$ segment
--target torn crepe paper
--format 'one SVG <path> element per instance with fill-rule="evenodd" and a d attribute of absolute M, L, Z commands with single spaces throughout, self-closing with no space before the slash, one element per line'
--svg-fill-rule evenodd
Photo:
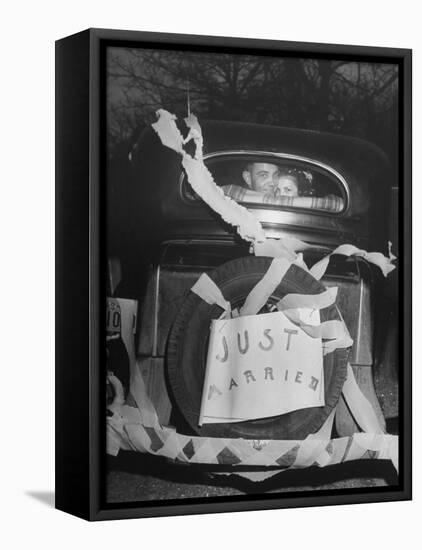
<path fill-rule="evenodd" d="M 333 320 L 324 322 L 320 324 L 310 324 L 305 321 L 303 317 L 305 312 L 314 312 L 319 311 L 303 308 L 293 309 L 283 310 L 283 314 L 294 324 L 302 329 L 308 336 L 322 339 L 322 347 L 324 356 L 335 351 L 337 349 L 343 349 L 351 347 L 353 343 L 348 330 L 343 320 Z"/>
<path fill-rule="evenodd" d="M 266 303 L 272 294 L 279 285 L 290 267 L 291 261 L 287 260 L 284 258 L 275 258 L 271 263 L 266 273 L 250 292 L 246 299 L 244 304 L 240 310 L 240 316 L 257 314 Z"/>
<path fill-rule="evenodd" d="M 178 120 L 176 116 L 162 109 L 157 111 L 158 118 L 157 122 L 152 124 L 153 129 L 157 132 L 163 144 L 168 147 L 181 154 L 184 154 L 183 145 L 184 140 L 174 120 Z"/>
<path fill-rule="evenodd" d="M 183 148 L 183 139 L 175 123 L 175 116 L 161 109 L 157 113 L 159 120 L 152 126 L 159 136 L 164 145 L 171 148 L 182 155 L 182 164 L 186 172 L 188 180 L 194 191 L 215 211 L 228 223 L 234 226 L 242 238 L 248 241 L 265 241 L 265 234 L 259 221 L 251 212 L 223 194 L 224 193 L 215 183 L 210 172 L 205 166 L 201 158 L 202 154 L 201 149 L 202 134 L 196 118 L 193 114 L 188 119 L 193 138 L 196 142 L 197 150 L 196 158 L 192 158 Z"/>
<path fill-rule="evenodd" d="M 200 136 L 202 139 L 202 130 L 199 123 L 197 116 L 191 113 L 189 116 L 184 119 L 186 125 L 194 132 L 193 136 L 198 137 Z"/>
<path fill-rule="evenodd" d="M 318 327 L 307 325 L 300 316 L 300 312 L 307 309 L 316 310 L 321 310 L 334 304 L 337 296 L 338 287 L 332 287 L 319 294 L 306 295 L 298 294 L 288 294 L 276 304 L 277 309 L 282 312 L 288 317 L 290 321 L 297 325 L 311 337 L 317 337 L 322 339 L 323 353 L 325 355 L 334 351 L 339 348 L 347 348 L 353 346 L 353 341 L 343 320 L 331 320 L 321 323 Z"/>
<path fill-rule="evenodd" d="M 397 258 L 391 253 L 391 243 L 389 243 L 389 256 L 388 258 L 381 253 L 377 252 L 368 252 L 362 249 L 359 249 L 353 245 L 345 244 L 338 247 L 331 253 L 318 262 L 310 269 L 310 273 L 319 281 L 324 275 L 329 263 L 331 255 L 338 254 L 348 256 L 354 256 L 363 257 L 364 259 L 380 268 L 380 269 L 385 277 L 396 268 L 391 262 Z"/>
<path fill-rule="evenodd" d="M 202 159 L 203 140 L 201 127 L 196 116 L 191 114 L 184 120 L 190 131 L 185 141 L 175 124 L 176 116 L 160 108 L 157 112 L 158 120 L 152 126 L 159 136 L 163 144 L 182 155 L 182 163 L 187 175 L 188 181 L 196 193 L 216 212 L 228 223 L 234 226 L 242 238 L 253 243 L 254 253 L 258 256 L 283 257 L 292 261 L 296 259 L 298 251 L 306 250 L 314 247 L 297 239 L 287 238 L 278 240 L 267 239 L 261 224 L 251 212 L 228 197 L 224 193 L 215 183 L 211 174 L 205 166 Z M 357 248 L 352 245 L 343 245 L 337 248 L 332 254 L 357 255 L 378 266 L 385 276 L 396 267 L 391 263 L 395 258 L 391 253 L 391 243 L 389 243 L 389 258 L 378 252 L 368 252 Z M 314 265 L 310 271 L 317 280 L 321 279 L 325 272 L 329 262 L 330 254 Z M 194 159 L 183 149 L 183 145 L 193 139 L 197 148 Z"/>
<path fill-rule="evenodd" d="M 294 260 L 283 257 L 275 257 L 266 273 L 249 294 L 243 306 L 240 310 L 240 315 L 256 315 L 266 303 L 281 282 L 292 264 L 296 265 L 307 271 L 307 267 L 304 264 L 302 254 L 298 254 Z M 290 302 L 286 302 L 287 296 L 281 300 L 276 307 L 281 310 L 280 304 L 295 304 L 288 307 L 295 308 L 302 307 L 316 309 L 320 309 L 334 303 L 338 289 L 334 289 L 322 294 L 315 298 L 297 294 L 291 294 Z M 327 305 L 319 306 L 316 305 L 322 303 L 327 303 Z M 301 300 L 297 297 L 301 296 Z"/>
<path fill-rule="evenodd" d="M 119 379 L 113 374 L 107 374 L 107 380 L 113 388 L 115 397 L 112 403 L 107 407 L 110 411 L 114 412 L 118 412 L 125 402 L 123 385 Z"/>
<path fill-rule="evenodd" d="M 328 444 L 330 440 L 335 416 L 335 409 L 333 409 L 330 414 L 321 427 L 316 433 L 308 435 L 304 442 L 307 441 L 307 448 L 311 447 L 311 452 L 313 461 L 310 465 L 315 464 L 321 467 L 327 466 L 330 462 L 330 455 L 327 449 L 329 449 Z M 301 467 L 308 462 L 310 462 L 309 455 L 303 458 L 304 453 L 302 451 L 302 460 L 299 456 L 299 452 L 293 467 L 297 464 Z M 318 452 L 312 453 L 312 444 L 308 443 L 317 440 L 325 444 L 319 446 L 315 445 L 314 449 L 318 449 Z"/>
<path fill-rule="evenodd" d="M 198 295 L 202 299 L 206 302 L 211 305 L 216 304 L 220 306 L 224 311 L 230 312 L 231 308 L 230 302 L 226 301 L 221 291 L 214 281 L 210 278 L 207 274 L 203 273 L 196 282 L 191 289 L 191 291 Z"/>
<path fill-rule="evenodd" d="M 361 434 L 331 440 L 326 443 L 317 440 L 272 440 L 260 451 L 254 449 L 246 439 L 205 438 L 182 435 L 168 428 L 155 429 L 148 432 L 140 425 L 128 424 L 120 435 L 126 447 L 188 464 L 201 464 L 235 466 L 249 466 L 278 467 L 281 471 L 306 467 L 313 465 L 322 467 L 362 458 L 389 458 L 397 468 L 396 460 L 399 437 L 391 435 L 365 434 L 367 438 L 360 438 Z"/>
<path fill-rule="evenodd" d="M 385 434 L 375 433 L 377 434 L 365 433 L 357 433 L 355 436 L 356 447 L 365 448 L 372 453 L 376 453 L 376 457 L 379 459 L 390 459 L 395 467 L 396 471 L 398 471 L 398 449 L 397 440 L 390 438 L 386 439 Z M 356 448 L 351 451 L 356 453 Z"/>
<path fill-rule="evenodd" d="M 187 138 L 184 140 L 184 144 L 188 143 L 189 141 L 193 139 L 196 147 L 195 159 L 201 160 L 203 156 L 203 141 L 202 130 L 200 126 L 197 118 L 194 114 L 190 114 L 189 116 L 184 119 L 186 126 L 190 128 Z"/>
<path fill-rule="evenodd" d="M 119 413 L 107 418 L 107 453 L 116 455 L 119 450 L 130 450 L 165 457 L 175 461 L 198 464 L 241 466 L 257 466 L 273 468 L 283 471 L 293 468 L 303 468 L 309 464 L 308 456 L 317 448 L 318 452 L 313 455 L 314 465 L 322 467 L 363 458 L 391 460 L 398 472 L 398 436 L 378 433 L 359 433 L 349 436 L 330 440 L 333 412 L 317 433 L 309 435 L 304 441 L 296 440 L 260 440 L 258 446 L 256 441 L 237 438 L 211 438 L 179 434 L 175 429 L 160 425 L 153 405 L 148 396 L 139 365 L 135 365 L 132 373 L 130 394 L 138 407 L 123 406 L 119 409 Z M 350 401 L 351 412 L 355 415 L 357 409 L 365 412 L 365 405 L 362 409 L 362 394 L 357 393 L 355 399 Z M 365 422 L 363 428 L 370 429 L 370 425 Z M 325 440 L 326 446 L 321 446 L 321 439 Z M 350 376 L 354 377 L 352 370 Z"/>
<path fill-rule="evenodd" d="M 308 314 L 318 310 L 334 305 L 338 290 L 337 287 L 332 287 L 321 293 L 311 295 L 289 294 L 282 298 L 275 306 L 278 310 L 283 312 L 289 321 L 301 328 L 310 338 L 319 338 L 323 340 L 322 345 L 323 355 L 333 352 L 338 348 L 347 348 L 353 346 L 353 341 L 343 320 L 331 320 L 320 324 L 319 316 L 317 321 Z M 234 318 L 239 316 L 256 315 L 267 302 L 271 295 L 280 283 L 292 263 L 284 258 L 275 258 L 271 263 L 266 273 L 250 292 L 245 301 L 240 311 L 232 311 L 230 315 Z M 195 293 L 210 305 L 217 304 L 225 311 L 230 313 L 230 303 L 225 300 L 218 286 L 204 272 L 191 289 Z M 312 318 L 312 324 L 308 321 Z"/>
<path fill-rule="evenodd" d="M 308 268 L 304 261 L 303 257 L 303 253 L 298 253 L 296 258 L 293 263 L 299 267 L 301 267 L 304 271 L 309 272 Z"/>
<path fill-rule="evenodd" d="M 371 404 L 363 394 L 356 381 L 351 365 L 348 363 L 347 370 L 347 378 L 342 389 L 344 398 L 356 422 L 363 431 L 373 433 L 384 433 L 384 429 L 380 424 L 377 416 Z"/>
<path fill-rule="evenodd" d="M 254 246 L 254 253 L 256 256 L 285 257 L 288 259 L 294 259 L 297 253 L 305 250 L 321 248 L 307 243 L 298 239 L 288 237 L 278 239 L 268 238 L 263 242 L 256 243 Z"/>
<path fill-rule="evenodd" d="M 262 227 L 257 218 L 248 210 L 225 195 L 222 189 L 217 186 L 214 181 L 211 174 L 202 161 L 194 159 L 188 155 L 185 155 L 182 160 L 182 164 L 185 169 L 189 183 L 195 192 L 215 211 L 221 216 L 224 221 L 236 227 L 239 234 L 242 238 L 248 241 L 264 241 L 266 237 Z"/>
<path fill-rule="evenodd" d="M 233 466 L 260 466 L 264 468 L 277 468 L 279 472 L 306 467 L 312 465 L 322 467 L 362 458 L 383 459 L 391 460 L 396 469 L 398 469 L 398 436 L 386 434 L 357 433 L 352 436 L 326 440 L 309 436 L 304 440 L 263 440 L 257 447 L 253 440 L 189 436 L 177 433 L 174 429 L 157 425 L 149 428 L 125 418 L 116 419 L 114 416 L 107 419 L 107 451 L 116 454 L 118 450 L 130 450 L 165 457 L 171 460 L 188 464 L 203 464 Z"/>
<path fill-rule="evenodd" d="M 323 354 L 326 355 L 333 352 L 337 349 L 345 349 L 351 347 L 353 344 L 353 340 L 350 335 L 345 324 L 343 322 L 343 332 L 341 336 L 333 340 L 323 340 Z"/>
<path fill-rule="evenodd" d="M 279 311 L 283 311 L 287 309 L 300 308 L 323 309 L 328 307 L 334 304 L 336 300 L 338 291 L 338 287 L 331 287 L 326 290 L 318 294 L 314 294 L 308 295 L 291 293 L 282 298 L 277 304 L 277 308 Z"/>
<path fill-rule="evenodd" d="M 217 464 L 272 467 L 283 469 L 306 467 L 312 458 L 314 465 L 324 466 L 362 458 L 390 459 L 398 470 L 398 437 L 379 433 L 368 433 L 330 440 L 326 446 L 321 445 L 321 438 L 314 434 L 302 441 L 265 440 L 257 446 L 249 440 L 237 439 L 207 438 L 178 434 L 176 430 L 160 426 L 156 412 L 146 392 L 138 366 L 131 380 L 131 390 L 138 407 L 138 417 L 128 411 L 134 408 L 124 405 L 107 421 L 108 452 L 117 453 L 116 448 L 137 450 L 188 463 Z M 295 244 L 265 238 L 262 227 L 246 209 L 227 198 L 223 205 L 220 198 L 213 193 L 212 186 L 217 187 L 211 177 L 187 160 L 185 168 L 188 174 L 191 167 L 191 182 L 197 183 L 202 192 L 198 194 L 209 204 L 208 195 L 212 194 L 213 202 L 210 206 L 228 222 L 237 227 L 241 236 L 254 244 L 254 254 L 298 260 L 296 252 L 311 247 L 299 241 Z M 157 113 L 160 120 L 153 126 L 164 144 L 181 154 L 184 159 L 191 159 L 183 149 L 184 140 L 177 128 L 174 115 L 162 110 Z M 360 419 L 361 427 L 367 430 L 378 429 L 367 409 L 363 394 L 356 391 L 354 376 L 351 368 L 345 393 L 350 397 L 348 403 L 354 416 Z M 379 266 L 386 276 L 393 268 L 390 242 L 389 259 L 378 253 L 368 253 L 350 245 L 344 245 L 346 249 L 341 247 L 332 253 L 350 252 L 345 255 L 357 254 Z M 195 160 L 200 159 L 202 154 L 202 134 L 196 118 L 188 117 L 186 122 L 191 131 L 186 141 L 194 139 L 196 146 Z M 344 324 L 346 332 L 339 338 L 324 342 L 324 353 L 332 351 L 338 347 L 348 347 L 353 343 Z M 328 256 L 313 267 L 316 278 L 321 279 L 330 260 Z M 195 179 L 198 175 L 206 182 L 202 184 Z M 330 429 L 326 428 L 325 440 Z"/>
<path fill-rule="evenodd" d="M 158 120 L 152 126 L 159 136 L 163 144 L 182 155 L 182 163 L 186 171 L 190 185 L 201 198 L 228 223 L 236 227 L 239 234 L 242 238 L 253 243 L 255 256 L 283 257 L 293 261 L 298 251 L 314 247 L 297 239 L 286 238 L 278 240 L 266 239 L 262 226 L 258 220 L 251 212 L 228 197 L 224 193 L 215 183 L 210 172 L 206 168 L 202 160 L 202 154 L 203 140 L 201 127 L 196 116 L 191 114 L 184 120 L 190 131 L 185 141 L 175 124 L 176 116 L 160 108 L 157 112 Z M 369 252 L 359 249 L 352 245 L 341 245 L 332 254 L 356 255 L 364 257 L 368 261 L 379 267 L 385 276 L 395 268 L 391 261 L 395 259 L 391 252 L 391 243 L 389 243 L 389 259 L 379 252 Z M 310 271 L 317 280 L 321 279 L 325 272 L 329 262 L 330 254 L 314 265 Z M 183 149 L 183 145 L 193 139 L 197 148 L 194 159 Z"/>
<path fill-rule="evenodd" d="M 335 320 L 329 320 L 317 325 L 309 325 L 303 322 L 298 314 L 297 310 L 285 310 L 283 313 L 288 319 L 303 330 L 306 334 L 312 338 L 316 338 L 328 340 L 334 340 L 342 338 L 345 334 L 345 330 L 343 321 Z"/>
<path fill-rule="evenodd" d="M 262 256 L 278 258 L 285 258 L 291 261 L 295 260 L 297 256 L 295 251 L 291 247 L 285 246 L 282 239 L 278 240 L 268 238 L 263 241 L 254 243 L 253 247 L 253 251 L 255 256 Z"/>

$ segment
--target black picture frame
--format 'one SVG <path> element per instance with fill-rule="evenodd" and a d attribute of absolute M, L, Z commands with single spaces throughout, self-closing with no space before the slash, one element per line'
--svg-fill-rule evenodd
<path fill-rule="evenodd" d="M 208 513 L 403 500 L 411 500 L 411 407 L 411 87 L 411 50 L 404 49 L 198 36 L 98 29 L 89 29 L 56 42 L 56 508 L 88 520 L 99 520 Z M 104 454 L 105 442 L 103 379 L 100 366 L 104 358 L 103 340 L 105 281 L 103 276 L 105 227 L 104 207 L 105 199 L 100 184 L 105 172 L 104 152 L 105 148 L 105 82 L 104 57 L 106 48 L 112 45 L 240 53 L 252 55 L 257 52 L 279 56 L 287 54 L 299 57 L 316 56 L 327 59 L 333 56 L 351 60 L 368 58 L 399 64 L 399 171 L 402 183 L 399 194 L 399 231 L 401 252 L 399 282 L 401 300 L 399 309 L 401 382 L 399 400 L 400 406 L 399 483 L 396 487 L 368 488 L 345 492 L 338 490 L 284 494 L 250 495 L 226 498 L 203 498 L 174 501 L 139 502 L 123 504 L 106 504 L 104 494 L 105 460 Z"/>

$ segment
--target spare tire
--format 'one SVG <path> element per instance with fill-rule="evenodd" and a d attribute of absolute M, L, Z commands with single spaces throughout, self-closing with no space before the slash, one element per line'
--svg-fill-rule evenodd
<path fill-rule="evenodd" d="M 169 336 L 167 355 L 167 372 L 172 400 L 189 426 L 188 431 L 202 436 L 256 439 L 302 439 L 319 429 L 337 403 L 346 377 L 348 350 L 338 349 L 324 357 L 325 406 L 302 409 L 278 416 L 269 418 L 232 423 L 203 424 L 201 428 L 198 424 L 205 370 L 211 320 L 219 317 L 223 311 L 216 305 L 210 305 L 190 290 L 188 295 L 178 313 Z M 267 271 L 273 258 L 249 256 L 237 259 L 224 264 L 208 274 L 221 290 L 226 300 L 230 301 L 232 308 L 241 306 L 252 289 Z M 295 265 L 291 265 L 283 279 L 268 302 L 276 303 L 288 293 L 317 294 L 327 289 L 303 269 Z M 334 305 L 321 311 L 321 321 L 341 318 L 337 309 Z"/>

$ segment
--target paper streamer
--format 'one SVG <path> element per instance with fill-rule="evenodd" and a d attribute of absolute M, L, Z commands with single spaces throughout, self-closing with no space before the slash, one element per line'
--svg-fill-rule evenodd
<path fill-rule="evenodd" d="M 117 454 L 119 449 L 140 451 L 187 463 L 269 467 L 284 470 L 314 465 L 322 467 L 362 458 L 390 459 L 398 470 L 398 437 L 383 433 L 372 407 L 357 385 L 352 368 L 348 365 L 348 374 L 343 393 L 349 407 L 361 429 L 369 433 L 358 433 L 348 437 L 330 439 L 334 410 L 320 430 L 302 441 L 280 440 L 265 440 L 255 441 L 240 439 L 208 438 L 179 434 L 174 429 L 160 425 L 154 408 L 147 394 L 139 367 L 136 367 L 131 379 L 130 397 L 137 407 L 122 404 L 118 396 L 111 408 L 113 415 L 107 418 L 107 453 Z M 176 117 L 164 110 L 158 110 L 158 121 L 152 126 L 159 136 L 163 144 L 180 154 L 190 185 L 199 196 L 228 223 L 236 227 L 240 236 L 252 244 L 255 255 L 283 258 L 289 262 L 302 262 L 303 268 L 307 269 L 299 252 L 313 247 L 296 239 L 266 239 L 262 226 L 252 213 L 226 196 L 216 184 L 202 161 L 202 132 L 196 117 L 191 114 L 185 121 L 190 130 L 185 141 L 175 123 Z M 325 272 L 332 254 L 342 254 L 346 256 L 359 256 L 379 267 L 385 276 L 396 267 L 391 263 L 395 258 L 391 253 L 391 242 L 388 258 L 380 253 L 361 250 L 352 245 L 342 245 L 313 266 L 310 272 L 317 280 L 321 279 Z M 323 325 L 319 329 L 323 334 L 336 334 L 336 338 L 323 341 L 324 353 L 328 353 L 339 347 L 350 347 L 352 341 L 344 324 L 342 334 L 338 324 Z M 218 303 L 226 312 L 229 305 L 213 282 L 206 276 L 192 288 L 208 303 Z M 277 305 L 285 312 L 290 312 L 311 297 L 291 295 L 286 297 Z M 317 302 L 315 309 L 327 308 L 335 299 L 332 288 L 311 298 Z M 270 286 L 268 282 L 250 298 L 249 309 L 254 312 L 267 293 Z M 182 146 L 193 138 L 196 146 L 195 159 L 187 154 Z"/>
<path fill-rule="evenodd" d="M 396 268 L 392 263 L 392 261 L 397 258 L 391 253 L 391 242 L 389 242 L 389 258 L 378 252 L 368 252 L 362 249 L 359 249 L 353 245 L 349 244 L 345 244 L 338 247 L 331 253 L 318 262 L 310 269 L 310 273 L 319 281 L 325 273 L 329 263 L 330 259 L 333 254 L 338 254 L 350 257 L 353 256 L 363 257 L 364 259 L 380 268 L 380 269 L 385 277 Z"/>
<path fill-rule="evenodd" d="M 279 285 L 290 267 L 291 261 L 284 258 L 275 258 L 265 274 L 248 295 L 243 306 L 240 310 L 240 314 L 241 316 L 257 314 L 260 310 L 267 302 L 269 298 Z"/>
<path fill-rule="evenodd" d="M 183 149 L 184 141 L 175 123 L 176 117 L 161 108 L 157 113 L 158 121 L 152 125 L 164 145 L 174 150 L 182 156 L 182 164 L 186 172 L 188 181 L 195 192 L 215 211 L 228 223 L 234 226 L 242 238 L 251 242 L 264 241 L 266 237 L 260 222 L 251 212 L 228 197 L 224 193 L 215 183 L 211 174 L 202 161 L 202 133 L 196 118 L 193 114 L 188 119 L 191 137 L 196 142 L 196 151 L 194 159 Z"/>
<path fill-rule="evenodd" d="M 296 257 L 298 252 L 299 252 L 311 249 L 318 249 L 319 247 L 312 245 L 298 239 L 292 238 L 284 238 L 278 239 L 268 238 L 262 242 L 258 242 L 254 244 L 254 254 L 257 256 L 280 257 L 284 257 L 293 261 Z"/>
<path fill-rule="evenodd" d="M 284 313 L 288 319 L 298 326 L 308 335 L 312 338 L 316 338 L 334 340 L 342 338 L 345 334 L 344 322 L 337 320 L 331 320 L 323 322 L 318 325 L 310 325 L 302 322 L 296 310 L 285 310 Z"/>
<path fill-rule="evenodd" d="M 202 131 L 196 115 L 191 114 L 184 120 L 190 131 L 185 141 L 176 125 L 176 116 L 160 108 L 157 112 L 158 120 L 152 126 L 157 133 L 164 145 L 174 150 L 182 156 L 182 164 L 186 172 L 189 183 L 195 192 L 225 221 L 235 227 L 242 238 L 252 243 L 255 255 L 283 258 L 293 261 L 297 258 L 297 252 L 314 248 L 318 248 L 297 239 L 288 238 L 276 240 L 267 238 L 260 222 L 250 211 L 225 195 L 221 188 L 216 185 L 211 174 L 204 164 L 202 151 L 203 143 Z M 341 254 L 347 256 L 359 256 L 379 267 L 385 276 L 396 268 L 391 262 L 396 258 L 391 252 L 391 243 L 389 243 L 389 258 L 378 252 L 368 252 L 349 244 L 341 245 L 314 265 L 310 271 L 318 281 L 322 278 L 326 270 L 332 254 Z M 193 159 L 182 147 L 192 139 L 193 139 L 197 148 Z"/>
<path fill-rule="evenodd" d="M 225 195 L 223 191 L 215 184 L 211 174 L 202 161 L 193 158 L 186 154 L 182 160 L 182 164 L 186 172 L 189 183 L 195 192 L 215 211 L 221 216 L 224 221 L 236 227 L 239 234 L 243 239 L 251 242 L 258 241 L 264 241 L 266 237 L 262 227 L 257 218 L 248 210 Z"/>
<path fill-rule="evenodd" d="M 352 460 L 365 459 L 390 459 L 398 472 L 398 436 L 383 434 L 371 406 L 357 386 L 351 367 L 349 365 L 346 392 L 349 398 L 348 404 L 354 417 L 358 419 L 361 427 L 370 433 L 357 433 L 352 436 L 330 439 L 335 410 L 332 412 L 318 432 L 311 434 L 304 440 L 252 440 L 225 438 L 212 438 L 182 435 L 172 428 L 161 426 L 153 405 L 148 396 L 139 366 L 136 366 L 131 379 L 130 401 L 135 403 L 136 407 L 121 404 L 121 399 L 117 397 L 111 408 L 113 415 L 107 418 L 107 453 L 117 455 L 120 449 L 136 451 L 164 457 L 177 462 L 199 464 L 237 466 L 259 466 L 273 469 L 269 472 L 264 470 L 263 475 L 246 475 L 249 479 L 258 481 L 273 474 L 278 471 L 315 466 L 323 467 Z"/>
<path fill-rule="evenodd" d="M 221 307 L 224 311 L 230 312 L 231 308 L 230 302 L 226 301 L 221 291 L 214 281 L 210 278 L 207 274 L 203 273 L 198 280 L 190 290 L 195 293 L 206 302 L 211 305 L 216 304 Z"/>
<path fill-rule="evenodd" d="M 283 312 L 291 321 L 299 326 L 310 336 L 323 339 L 323 354 L 325 355 L 334 351 L 339 348 L 347 348 L 353 346 L 353 341 L 343 320 L 332 320 L 324 322 L 317 326 L 309 325 L 303 322 L 298 313 L 297 309 L 302 308 L 321 310 L 334 304 L 337 296 L 338 287 L 332 287 L 319 294 L 308 295 L 296 294 L 289 294 L 279 301 L 276 306 L 278 310 Z"/>
<path fill-rule="evenodd" d="M 176 125 L 175 120 L 177 120 L 176 116 L 162 109 L 157 111 L 158 120 L 150 126 L 156 131 L 160 138 L 163 145 L 172 149 L 180 154 L 184 154 L 183 145 L 184 141 L 182 136 Z"/>
<path fill-rule="evenodd" d="M 360 389 L 357 383 L 351 366 L 348 363 L 347 370 L 347 378 L 343 387 L 343 395 L 347 404 L 349 407 L 356 422 L 363 431 L 376 434 L 384 433 L 384 429 L 380 424 L 372 406 Z"/>
<path fill-rule="evenodd" d="M 345 349 L 351 347 L 353 344 L 353 340 L 350 335 L 345 324 L 343 324 L 344 331 L 342 335 L 337 338 L 333 340 L 329 340 L 323 341 L 323 354 L 326 355 L 333 352 L 337 349 Z"/>
<path fill-rule="evenodd" d="M 338 291 L 338 287 L 331 287 L 326 290 L 318 294 L 305 295 L 292 293 L 285 296 L 278 302 L 276 306 L 279 311 L 283 311 L 295 308 L 322 309 L 326 308 L 334 304 L 336 300 Z"/>
<path fill-rule="evenodd" d="M 202 130 L 200 126 L 197 118 L 194 114 L 190 114 L 189 116 L 184 119 L 185 123 L 190 129 L 189 133 L 187 137 L 184 141 L 184 144 L 188 143 L 192 139 L 195 143 L 196 147 L 195 158 L 199 160 L 203 158 L 203 141 Z"/>
<path fill-rule="evenodd" d="M 321 338 L 323 342 L 323 355 L 329 354 L 339 348 L 347 348 L 352 346 L 353 342 L 343 320 L 334 320 L 326 321 L 316 326 L 307 324 L 301 319 L 298 309 L 302 308 L 319 310 L 334 304 L 337 295 L 338 287 L 332 287 L 321 293 L 312 295 L 290 294 L 282 298 L 276 305 L 277 309 L 283 312 L 289 320 L 301 328 L 305 333 L 314 338 Z M 210 305 L 217 304 L 226 312 L 235 316 L 255 315 L 263 307 L 282 280 L 290 267 L 291 262 L 283 258 L 275 258 L 270 265 L 266 273 L 250 292 L 239 312 L 231 312 L 230 302 L 226 301 L 219 287 L 204 272 L 200 277 L 191 290 Z"/>
<path fill-rule="evenodd" d="M 303 259 L 303 255 L 302 253 L 298 253 L 296 258 L 294 262 L 293 263 L 299 267 L 301 267 L 304 271 L 309 272 L 308 268 Z"/>
<path fill-rule="evenodd" d="M 316 326 L 304 323 L 297 310 L 292 309 L 282 311 L 290 321 L 298 326 L 311 337 L 316 338 L 322 338 L 323 356 L 333 352 L 337 349 L 343 349 L 351 347 L 353 345 L 353 341 L 343 320 L 332 320 L 324 322 Z"/>
<path fill-rule="evenodd" d="M 108 406 L 109 410 L 113 411 L 114 410 L 118 410 L 125 403 L 124 392 L 123 386 L 120 380 L 113 374 L 107 374 L 107 380 L 113 388 L 115 396 L 113 403 Z"/>
<path fill-rule="evenodd" d="M 296 459 L 291 468 L 300 468 L 316 464 L 321 467 L 327 466 L 330 462 L 330 455 L 327 451 L 327 446 L 331 438 L 332 429 L 335 415 L 335 409 L 333 409 L 321 428 L 314 434 L 309 434 L 300 447 L 299 447 Z"/>
<path fill-rule="evenodd" d="M 272 239 L 267 239 L 259 243 L 255 243 L 253 247 L 253 251 L 255 256 L 262 256 L 278 258 L 285 258 L 293 262 L 296 258 L 296 252 L 292 249 L 284 245 L 282 239 L 278 240 Z"/>
<path fill-rule="evenodd" d="M 247 440 L 239 438 L 214 438 L 184 435 L 171 428 L 159 425 L 157 416 L 145 390 L 141 375 L 139 373 L 130 390 L 139 409 L 125 405 L 116 410 L 112 416 L 107 418 L 107 452 L 116 455 L 119 449 L 136 451 L 164 457 L 177 462 L 192 464 L 224 465 L 229 466 L 257 466 L 275 468 L 284 471 L 293 468 L 304 468 L 312 465 L 322 467 L 362 458 L 375 458 L 390 459 L 398 469 L 398 437 L 393 435 L 369 433 L 334 439 L 330 439 L 333 413 L 319 431 L 303 440 Z"/>

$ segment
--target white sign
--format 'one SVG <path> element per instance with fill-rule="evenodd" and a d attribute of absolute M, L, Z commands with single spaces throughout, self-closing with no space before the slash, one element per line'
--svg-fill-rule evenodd
<path fill-rule="evenodd" d="M 258 315 L 244 316 L 226 320 L 216 320 L 212 322 L 199 423 L 218 423 L 235 422 L 274 416 L 309 407 L 324 406 L 323 356 L 321 339 L 309 337 L 299 326 L 294 324 L 281 312 Z M 318 325 L 320 322 L 318 310 L 308 310 L 300 309 L 299 313 L 302 321 L 307 324 Z"/>
<path fill-rule="evenodd" d="M 134 334 L 136 333 L 137 315 L 137 300 L 107 297 L 106 320 L 106 327 L 107 337 L 111 337 L 115 334 L 119 334 L 121 337 L 126 347 L 130 360 L 131 365 L 135 364 L 136 359 L 134 341 Z"/>

